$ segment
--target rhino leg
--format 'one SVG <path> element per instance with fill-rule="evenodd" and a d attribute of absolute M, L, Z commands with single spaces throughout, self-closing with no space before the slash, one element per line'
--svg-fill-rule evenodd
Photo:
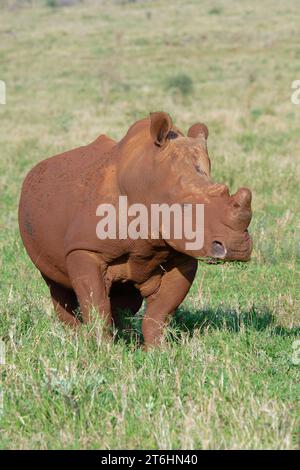
<path fill-rule="evenodd" d="M 75 317 L 74 312 L 78 307 L 78 303 L 77 298 L 75 293 L 72 289 L 68 289 L 64 287 L 42 274 L 43 277 L 49 288 L 54 308 L 60 320 L 70 326 L 75 327 L 81 324 L 80 320 Z"/>
<path fill-rule="evenodd" d="M 160 286 L 158 291 L 147 297 L 147 307 L 142 324 L 142 330 L 144 338 L 144 349 L 146 350 L 161 343 L 163 338 L 163 328 L 168 318 L 182 302 L 187 294 L 191 286 L 197 271 L 197 261 L 190 257 L 181 254 L 166 270 L 165 274 L 162 277 Z"/>
<path fill-rule="evenodd" d="M 105 282 L 105 269 L 101 263 L 97 254 L 82 250 L 77 250 L 70 253 L 67 257 L 67 269 L 70 280 L 77 297 L 80 306 L 82 317 L 84 323 L 90 323 L 92 310 L 96 310 L 102 318 L 107 326 L 108 327 L 112 325 L 112 319 L 110 303 L 108 293 L 109 289 Z"/>

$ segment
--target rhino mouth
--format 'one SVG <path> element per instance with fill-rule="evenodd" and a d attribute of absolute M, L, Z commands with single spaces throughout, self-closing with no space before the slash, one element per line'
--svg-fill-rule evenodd
<path fill-rule="evenodd" d="M 242 261 L 250 259 L 250 257 L 252 250 L 252 240 L 247 229 L 240 237 L 232 242 L 227 246 L 227 244 L 216 237 L 211 244 L 209 254 L 211 259 L 216 261 L 223 261 L 240 260 Z"/>
<path fill-rule="evenodd" d="M 244 235 L 242 242 L 239 242 L 235 245 L 233 245 L 228 254 L 228 260 L 234 260 L 247 261 L 250 259 L 252 251 L 253 245 L 252 239 L 251 238 L 248 232 L 248 230 L 246 230 L 243 235 Z"/>

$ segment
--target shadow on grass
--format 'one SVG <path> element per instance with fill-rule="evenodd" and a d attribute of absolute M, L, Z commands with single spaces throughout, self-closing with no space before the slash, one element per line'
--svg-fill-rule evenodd
<path fill-rule="evenodd" d="M 225 309 L 220 307 L 216 309 L 208 308 L 201 310 L 179 308 L 175 314 L 172 322 L 172 326 L 175 330 L 189 332 L 191 335 L 195 329 L 202 331 L 209 329 L 213 329 L 224 330 L 237 333 L 242 330 L 253 329 L 257 331 L 261 331 L 269 329 L 272 334 L 288 337 L 293 337 L 300 334 L 300 327 L 288 328 L 276 325 L 276 316 L 267 308 L 256 309 L 255 307 L 248 310 L 242 311 L 238 311 L 234 309 Z"/>
<path fill-rule="evenodd" d="M 269 330 L 271 335 L 278 335 L 284 337 L 296 337 L 300 335 L 300 327 L 289 328 L 277 325 L 275 315 L 267 308 L 260 308 L 252 307 L 251 309 L 242 311 L 220 307 L 215 309 L 211 308 L 207 308 L 200 310 L 193 308 L 179 307 L 171 321 L 170 326 L 170 333 L 169 337 L 173 340 L 179 340 L 183 333 L 192 336 L 196 330 L 203 333 L 209 330 L 221 330 L 236 333 L 247 330 L 251 330 L 260 331 Z M 128 342 L 135 342 L 140 343 L 142 340 L 141 326 L 142 314 L 139 314 L 135 317 L 131 317 L 124 312 L 119 316 L 120 324 L 116 334 L 116 339 Z"/>

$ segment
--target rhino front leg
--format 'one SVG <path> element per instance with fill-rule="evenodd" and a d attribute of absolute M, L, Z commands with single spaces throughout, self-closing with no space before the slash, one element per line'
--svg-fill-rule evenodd
<path fill-rule="evenodd" d="M 85 323 L 89 323 L 91 319 L 91 313 L 92 309 L 95 309 L 103 319 L 107 327 L 112 326 L 112 319 L 111 310 L 107 286 L 105 283 L 105 266 L 102 265 L 97 254 L 82 250 L 77 250 L 70 253 L 67 257 L 67 268 L 69 277 L 73 288 L 76 294 L 80 307 L 84 324 Z"/>
<path fill-rule="evenodd" d="M 161 283 L 159 289 L 154 293 L 147 297 L 147 307 L 142 324 L 142 330 L 144 338 L 144 349 L 146 350 L 161 343 L 163 339 L 163 328 L 168 318 L 182 302 L 187 294 L 191 286 L 197 271 L 197 261 L 193 258 L 182 255 L 175 260 L 162 277 Z"/>

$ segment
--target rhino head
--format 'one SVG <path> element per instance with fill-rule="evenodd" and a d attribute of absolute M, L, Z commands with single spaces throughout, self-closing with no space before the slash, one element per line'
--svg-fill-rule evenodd
<path fill-rule="evenodd" d="M 155 204 L 190 204 L 194 207 L 198 204 L 204 204 L 204 245 L 199 249 L 187 249 L 187 241 L 184 237 L 177 239 L 171 236 L 163 240 L 177 251 L 185 253 L 196 258 L 209 257 L 225 260 L 235 260 L 246 261 L 250 259 L 252 248 L 252 242 L 247 229 L 251 220 L 251 191 L 246 188 L 239 188 L 235 194 L 230 195 L 228 187 L 224 184 L 215 183 L 211 178 L 211 165 L 207 149 L 208 130 L 205 124 L 199 123 L 193 125 L 189 130 L 187 136 L 174 126 L 169 115 L 162 112 L 150 113 L 150 118 L 139 121 L 130 128 L 125 136 L 118 144 L 119 159 L 118 172 L 118 181 L 121 193 L 127 195 L 130 203 L 138 202 L 146 205 Z M 193 217 L 193 228 L 197 219 Z"/>

